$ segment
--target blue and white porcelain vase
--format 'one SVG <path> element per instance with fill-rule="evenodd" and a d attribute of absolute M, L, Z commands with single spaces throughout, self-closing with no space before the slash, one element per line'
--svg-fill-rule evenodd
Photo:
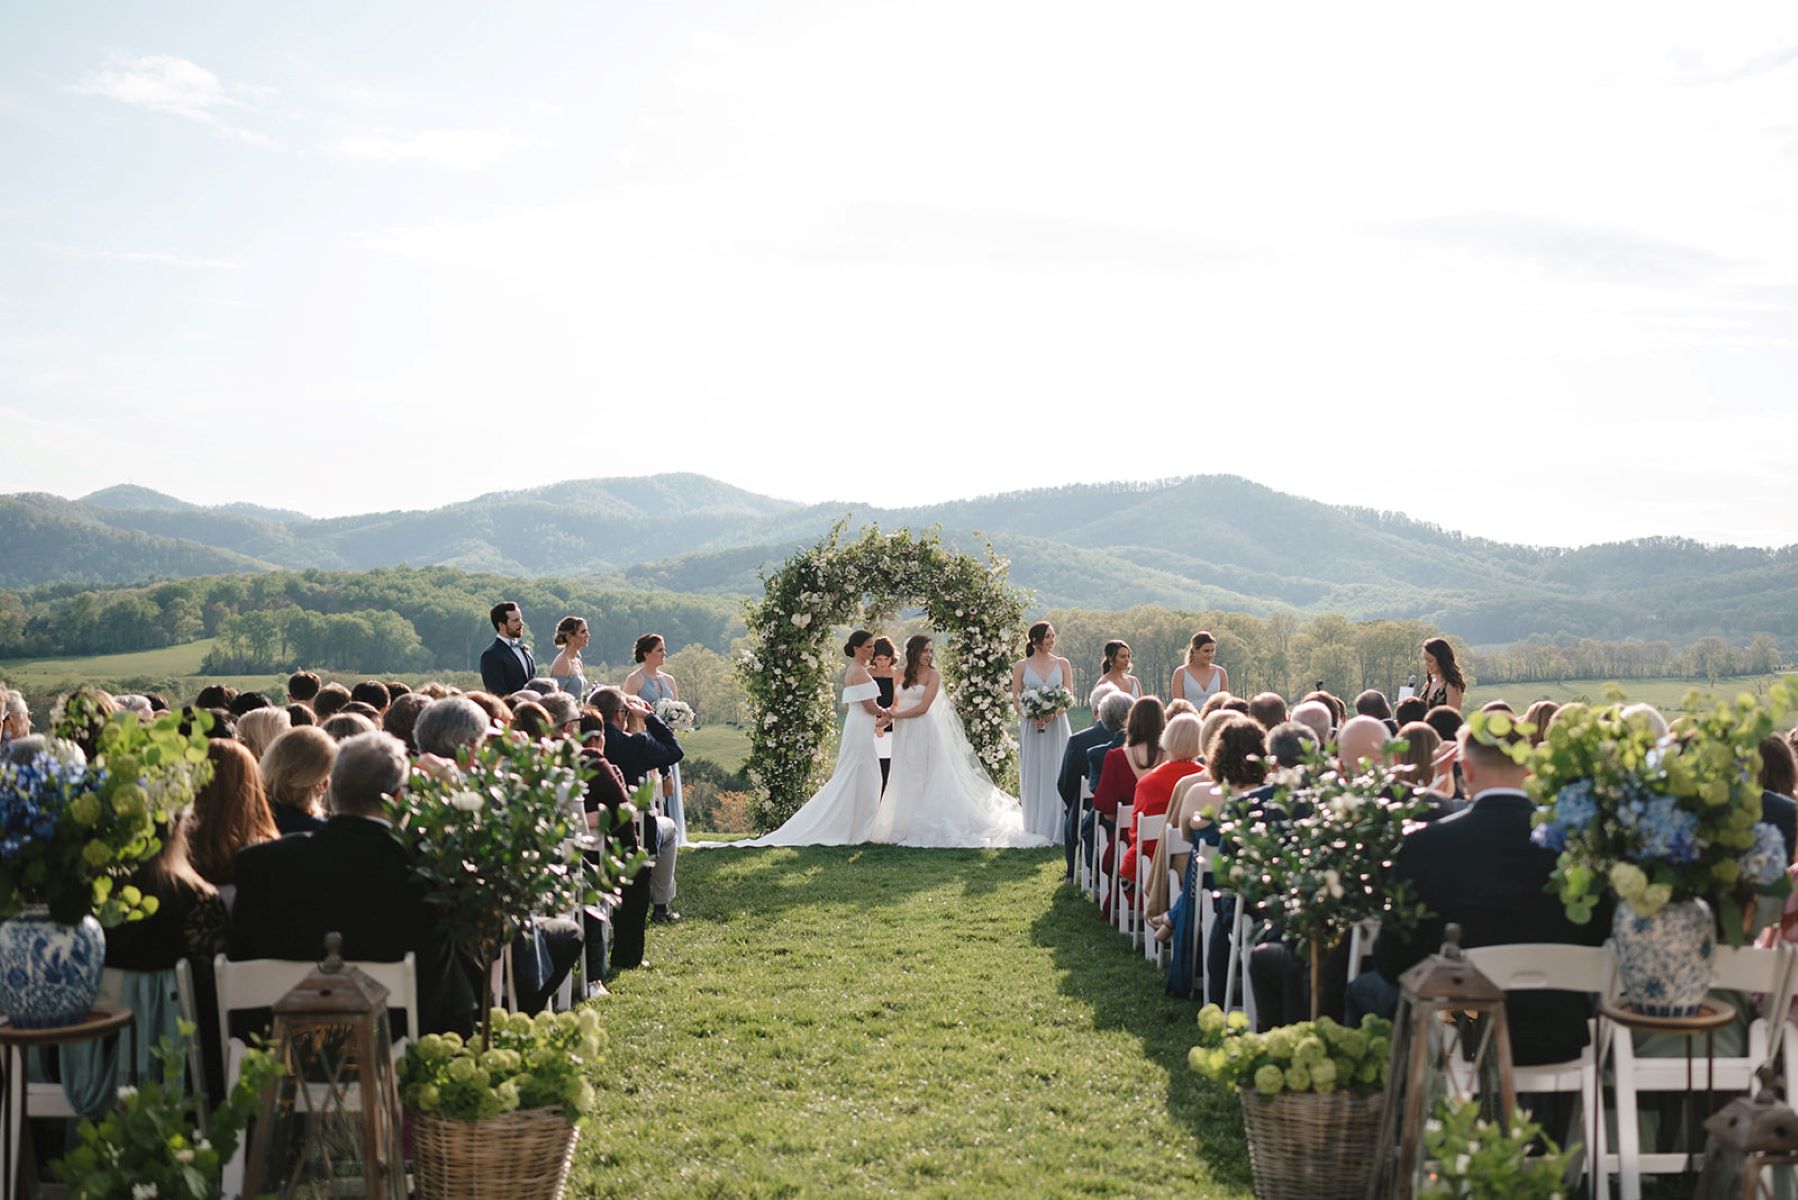
<path fill-rule="evenodd" d="M 1689 1017 L 1699 1013 L 1711 980 L 1715 945 L 1712 912 L 1703 899 L 1669 903 L 1650 917 L 1641 917 L 1625 902 L 1618 903 L 1612 928 L 1622 989 L 1627 1000 L 1639 1014 L 1658 1017 Z"/>
<path fill-rule="evenodd" d="M 0 1009 L 15 1028 L 50 1028 L 77 1024 L 89 1014 L 100 987 L 105 957 L 105 941 L 101 925 L 90 914 L 74 926 L 51 920 L 45 907 L 33 907 L 0 923 Z"/>

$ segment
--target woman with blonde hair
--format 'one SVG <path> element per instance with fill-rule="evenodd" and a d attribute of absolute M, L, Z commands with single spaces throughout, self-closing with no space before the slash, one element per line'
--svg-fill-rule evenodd
<path fill-rule="evenodd" d="M 282 835 L 308 832 L 324 825 L 322 810 L 338 745 L 332 736 L 315 725 L 290 730 L 271 743 L 260 762 L 260 773 L 276 826 Z"/>
<path fill-rule="evenodd" d="M 1160 740 L 1163 761 L 1137 781 L 1133 799 L 1133 810 L 1131 824 L 1122 831 L 1124 855 L 1119 867 L 1119 877 L 1130 884 L 1137 879 L 1139 858 L 1145 863 L 1151 860 L 1159 839 L 1140 840 L 1138 829 L 1141 819 L 1146 816 L 1164 816 L 1168 809 L 1174 788 L 1181 780 L 1203 769 L 1198 761 L 1202 752 L 1202 723 L 1197 717 L 1181 714 L 1167 723 Z"/>
<path fill-rule="evenodd" d="M 270 744 L 292 727 L 292 719 L 285 708 L 263 707 L 246 712 L 236 723 L 235 736 L 260 760 Z"/>

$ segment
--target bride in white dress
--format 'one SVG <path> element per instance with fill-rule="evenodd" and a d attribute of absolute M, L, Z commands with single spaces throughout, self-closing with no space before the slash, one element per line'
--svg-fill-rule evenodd
<path fill-rule="evenodd" d="M 841 702 L 848 707 L 835 770 L 826 784 L 777 830 L 753 840 L 706 844 L 703 849 L 718 846 L 759 847 L 860 844 L 868 841 L 881 799 L 881 776 L 875 740 L 876 719 L 886 711 L 878 703 L 879 689 L 866 667 L 872 655 L 874 635 L 858 629 L 849 638 L 843 652 L 852 660 L 846 672 Z"/>
<path fill-rule="evenodd" d="M 889 782 L 871 833 L 872 841 L 918 847 L 989 847 L 1022 848 L 1050 845 L 1049 840 L 1026 831 L 1019 802 L 996 788 L 982 768 L 949 698 L 941 692 L 941 674 L 933 667 L 934 649 L 930 638 L 916 634 L 905 646 L 905 665 L 894 710 L 895 727 Z"/>

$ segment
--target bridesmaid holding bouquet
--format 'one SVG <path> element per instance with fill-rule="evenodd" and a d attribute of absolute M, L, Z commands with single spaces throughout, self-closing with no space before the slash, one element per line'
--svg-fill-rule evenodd
<path fill-rule="evenodd" d="M 1020 713 L 1020 789 L 1025 829 L 1053 842 L 1061 833 L 1063 805 L 1057 786 L 1060 764 L 1071 730 L 1066 710 L 1073 705 L 1070 687 L 1073 677 L 1071 663 L 1053 653 L 1056 637 L 1053 626 L 1045 620 L 1030 626 L 1026 656 L 1013 665 L 1012 698 Z"/>

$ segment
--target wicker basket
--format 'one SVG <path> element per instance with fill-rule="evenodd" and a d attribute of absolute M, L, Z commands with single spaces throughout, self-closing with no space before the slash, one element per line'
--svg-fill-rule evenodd
<path fill-rule="evenodd" d="M 1339 1092 L 1326 1095 L 1284 1092 L 1268 1098 L 1246 1088 L 1240 1091 L 1257 1200 L 1363 1200 L 1375 1165 L 1383 1092 L 1364 1097 Z"/>
<path fill-rule="evenodd" d="M 579 1131 L 558 1108 L 536 1108 L 479 1120 L 463 1120 L 410 1112 L 414 1160 L 414 1196 L 420 1200 L 474 1200 L 478 1198 L 502 1198 L 506 1200 L 558 1200 L 564 1192 Z"/>

